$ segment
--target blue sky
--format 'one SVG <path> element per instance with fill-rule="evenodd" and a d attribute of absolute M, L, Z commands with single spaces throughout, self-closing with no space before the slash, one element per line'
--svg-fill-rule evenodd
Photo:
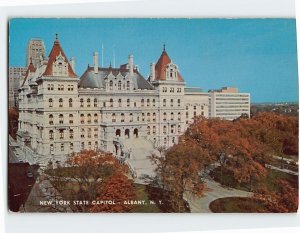
<path fill-rule="evenodd" d="M 92 55 L 95 50 L 99 52 L 99 65 L 101 65 L 101 45 L 104 44 L 104 66 L 108 66 L 113 60 L 113 50 L 115 50 L 115 56 L 116 66 L 126 63 L 128 54 L 134 54 L 134 63 L 138 65 L 142 74 L 146 77 L 149 73 L 149 66 L 151 62 L 156 62 L 162 51 L 165 42 L 168 54 L 177 65 L 188 86 L 197 86 L 206 90 L 219 88 L 223 86 L 234 86 L 239 88 L 241 92 L 251 92 L 252 102 L 269 102 L 298 101 L 297 53 L 296 40 L 296 19 L 23 19 L 10 19 L 9 34 L 9 66 L 24 66 L 26 58 L 26 47 L 30 38 L 40 38 L 44 40 L 46 48 L 46 55 L 48 56 L 55 38 L 55 33 L 58 33 L 60 42 L 68 58 L 75 57 L 76 61 L 76 74 L 81 76 L 89 63 L 92 67 L 93 62 Z"/>

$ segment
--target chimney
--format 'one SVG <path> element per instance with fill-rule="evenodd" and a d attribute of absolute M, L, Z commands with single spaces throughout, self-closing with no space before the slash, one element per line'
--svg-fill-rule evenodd
<path fill-rule="evenodd" d="M 133 55 L 132 54 L 128 56 L 128 63 L 130 76 L 133 76 L 133 70 L 134 66 L 133 61 Z"/>
<path fill-rule="evenodd" d="M 97 74 L 98 72 L 98 52 L 94 52 L 93 56 L 94 66 L 94 73 Z"/>
<path fill-rule="evenodd" d="M 150 82 L 154 81 L 155 79 L 155 63 L 151 63 L 150 66 Z"/>
<path fill-rule="evenodd" d="M 75 59 L 76 58 L 72 57 L 70 59 L 70 64 L 72 68 L 72 69 L 75 73 Z"/>

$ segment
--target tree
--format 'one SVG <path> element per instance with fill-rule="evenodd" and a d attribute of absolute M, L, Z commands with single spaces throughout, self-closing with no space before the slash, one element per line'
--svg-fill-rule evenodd
<path fill-rule="evenodd" d="M 135 197 L 133 181 L 128 179 L 125 175 L 119 172 L 116 172 L 105 180 L 98 190 L 98 196 L 96 200 L 98 200 L 105 203 L 104 204 L 97 204 L 93 205 L 90 209 L 91 212 L 110 212 L 117 213 L 128 212 L 132 209 L 133 205 L 129 203 L 132 199 L 133 201 Z M 113 204 L 106 203 L 106 201 L 113 201 Z"/>
<path fill-rule="evenodd" d="M 9 108 L 8 115 L 8 129 L 9 135 L 10 135 L 15 139 L 16 139 L 16 135 L 18 128 L 18 124 L 19 112 L 17 108 L 11 108 L 10 110 Z"/>

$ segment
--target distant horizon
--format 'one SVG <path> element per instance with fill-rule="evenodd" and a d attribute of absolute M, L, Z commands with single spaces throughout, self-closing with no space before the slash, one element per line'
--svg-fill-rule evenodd
<path fill-rule="evenodd" d="M 9 67 L 25 67 L 27 42 L 33 37 L 44 41 L 46 48 L 46 56 L 48 56 L 57 32 L 62 47 L 68 58 L 75 57 L 76 64 L 75 68 L 76 74 L 80 77 L 88 65 L 93 66 L 92 53 L 97 50 L 100 58 L 98 63 L 101 67 L 101 46 L 104 45 L 104 68 L 114 63 L 113 53 L 115 54 L 116 68 L 127 62 L 127 56 L 132 53 L 134 57 L 134 63 L 139 66 L 141 74 L 147 79 L 149 72 L 149 66 L 151 62 L 156 62 L 161 54 L 164 42 L 171 59 L 177 64 L 184 79 L 187 87 L 198 87 L 206 91 L 210 89 L 219 89 L 224 86 L 233 86 L 238 88 L 240 92 L 250 93 L 252 103 L 273 103 L 298 102 L 298 79 L 296 29 L 295 19 L 120 19 L 70 19 L 16 18 L 10 20 L 9 31 Z"/>

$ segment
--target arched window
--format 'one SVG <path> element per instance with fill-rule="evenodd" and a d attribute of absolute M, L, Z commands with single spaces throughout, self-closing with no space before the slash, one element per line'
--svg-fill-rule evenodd
<path fill-rule="evenodd" d="M 73 124 L 73 114 L 69 114 L 69 124 Z"/>
<path fill-rule="evenodd" d="M 120 99 L 118 99 L 118 106 L 121 107 L 122 107 L 122 100 Z"/>
<path fill-rule="evenodd" d="M 98 129 L 96 128 L 94 128 L 94 137 L 97 138 L 98 138 Z"/>
<path fill-rule="evenodd" d="M 171 120 L 174 120 L 174 114 L 175 113 L 171 112 Z"/>
<path fill-rule="evenodd" d="M 145 115 L 146 114 L 142 113 L 142 121 L 146 120 L 145 119 Z"/>
<path fill-rule="evenodd" d="M 63 124 L 64 123 L 63 114 L 60 114 L 59 117 L 59 124 Z"/>
<path fill-rule="evenodd" d="M 164 143 L 166 146 L 167 142 L 167 138 L 164 138 Z"/>
<path fill-rule="evenodd" d="M 180 100 L 179 98 L 177 102 L 178 103 L 178 107 L 180 107 L 180 103 L 181 105 Z"/>
<path fill-rule="evenodd" d="M 171 125 L 171 132 L 173 135 L 174 131 L 174 125 Z"/>
<path fill-rule="evenodd" d="M 69 138 L 72 139 L 74 138 L 74 133 L 73 129 L 70 129 L 69 132 Z"/>
<path fill-rule="evenodd" d="M 60 139 L 64 139 L 64 130 L 62 129 L 59 130 Z"/>
<path fill-rule="evenodd" d="M 73 143 L 70 143 L 70 150 L 73 151 Z"/>
<path fill-rule="evenodd" d="M 84 142 L 81 142 L 81 150 L 84 150 L 85 146 Z"/>
<path fill-rule="evenodd" d="M 90 107 L 90 98 L 88 98 L 87 101 L 87 107 Z"/>
<path fill-rule="evenodd" d="M 63 107 L 63 99 L 61 98 L 59 98 L 59 107 Z"/>
<path fill-rule="evenodd" d="M 113 107 L 113 99 L 110 99 L 110 107 Z"/>
<path fill-rule="evenodd" d="M 157 121 L 156 120 L 156 113 L 154 111 L 153 116 L 153 122 Z"/>
<path fill-rule="evenodd" d="M 113 83 L 112 79 L 109 83 L 109 89 L 112 90 L 113 90 Z"/>
<path fill-rule="evenodd" d="M 163 121 L 166 121 L 167 119 L 167 113 L 165 111 L 163 114 Z"/>
<path fill-rule="evenodd" d="M 147 135 L 150 135 L 150 126 L 147 126 Z"/>
<path fill-rule="evenodd" d="M 52 144 L 50 144 L 50 152 L 54 151 L 54 145 Z"/>
<path fill-rule="evenodd" d="M 150 99 L 147 99 L 147 105 L 149 108 L 150 104 Z"/>
<path fill-rule="evenodd" d="M 116 122 L 116 114 L 114 112 L 112 115 L 112 122 Z"/>
<path fill-rule="evenodd" d="M 182 126 L 178 125 L 178 133 L 181 133 L 181 127 Z"/>
<path fill-rule="evenodd" d="M 133 114 L 131 113 L 129 114 L 130 122 L 133 122 Z"/>
<path fill-rule="evenodd" d="M 154 98 L 152 102 L 153 103 L 153 107 L 155 107 L 156 103 Z"/>
<path fill-rule="evenodd" d="M 82 127 L 81 132 L 81 138 L 84 138 L 85 136 L 85 131 Z"/>
<path fill-rule="evenodd" d="M 156 126 L 153 126 L 153 133 L 155 136 L 156 132 Z"/>
<path fill-rule="evenodd" d="M 98 150 L 98 142 L 96 140 L 94 147 L 95 150 Z"/>
<path fill-rule="evenodd" d="M 130 89 L 130 81 L 127 81 L 126 84 L 127 91 L 128 90 Z"/>
<path fill-rule="evenodd" d="M 118 90 L 121 90 L 122 88 L 122 82 L 120 81 L 118 81 Z"/>
<path fill-rule="evenodd" d="M 94 107 L 97 107 L 97 99 L 95 97 L 94 102 Z"/>
<path fill-rule="evenodd" d="M 142 99 L 141 102 L 141 107 L 144 107 L 144 99 Z"/>
<path fill-rule="evenodd" d="M 98 114 L 94 114 L 94 123 L 98 123 Z"/>
<path fill-rule="evenodd" d="M 53 99 L 51 97 L 49 100 L 49 107 L 53 107 Z"/>
<path fill-rule="evenodd" d="M 181 114 L 182 113 L 178 112 L 178 119 L 180 122 L 181 118 Z"/>
<path fill-rule="evenodd" d="M 73 102 L 71 98 L 69 100 L 69 107 L 73 107 Z"/>
<path fill-rule="evenodd" d="M 167 128 L 164 124 L 163 129 L 163 134 L 167 134 Z"/>
<path fill-rule="evenodd" d="M 87 121 L 89 125 L 91 122 L 91 114 L 87 114 Z"/>
<path fill-rule="evenodd" d="M 84 114 L 81 114 L 80 116 L 80 120 L 81 124 L 84 124 L 85 120 Z"/>
<path fill-rule="evenodd" d="M 53 130 L 50 130 L 49 133 L 49 139 L 52 140 L 54 139 L 54 135 Z"/>
<path fill-rule="evenodd" d="M 127 107 L 130 107 L 130 99 L 127 99 Z"/>
<path fill-rule="evenodd" d="M 92 132 L 91 128 L 88 128 L 88 138 L 91 138 L 91 132 Z"/>
<path fill-rule="evenodd" d="M 173 107 L 173 99 L 171 99 L 170 102 L 170 106 Z"/>
<path fill-rule="evenodd" d="M 166 105 L 166 99 L 163 99 L 163 107 L 167 106 Z"/>
<path fill-rule="evenodd" d="M 84 101 L 82 97 L 80 100 L 80 107 L 84 107 Z"/>
<path fill-rule="evenodd" d="M 51 113 L 49 116 L 49 124 L 52 125 L 53 125 L 53 115 Z"/>
<path fill-rule="evenodd" d="M 125 117 L 124 113 L 121 113 L 121 122 L 124 122 L 125 121 Z"/>

